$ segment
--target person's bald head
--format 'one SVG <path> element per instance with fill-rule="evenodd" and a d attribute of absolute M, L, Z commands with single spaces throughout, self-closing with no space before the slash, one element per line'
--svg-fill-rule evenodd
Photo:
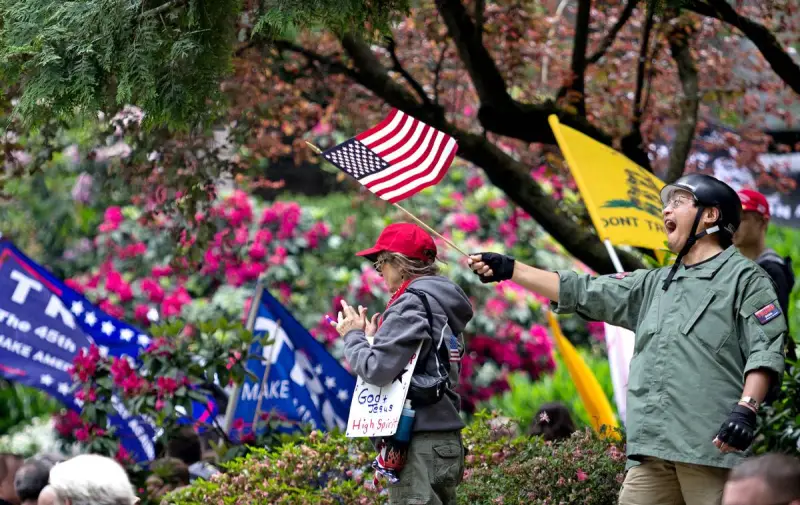
<path fill-rule="evenodd" d="M 731 471 L 724 490 L 722 505 L 800 505 L 800 459 L 784 454 L 768 454 L 762 456 L 747 458 Z"/>
<path fill-rule="evenodd" d="M 57 496 L 54 489 L 49 485 L 44 487 L 40 493 L 38 498 L 37 505 L 57 505 Z"/>

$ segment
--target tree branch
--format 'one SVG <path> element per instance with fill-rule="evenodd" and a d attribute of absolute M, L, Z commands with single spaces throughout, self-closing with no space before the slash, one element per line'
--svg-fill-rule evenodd
<path fill-rule="evenodd" d="M 440 77 L 441 71 L 446 53 L 449 47 L 449 41 L 447 41 L 444 46 L 441 52 L 434 70 L 434 82 L 433 86 L 434 92 L 434 104 L 439 107 L 439 89 Z"/>
<path fill-rule="evenodd" d="M 163 12 L 167 11 L 184 4 L 186 0 L 171 0 L 157 7 L 148 10 L 143 12 L 139 17 L 144 18 L 155 16 Z"/>
<path fill-rule="evenodd" d="M 588 231 L 562 209 L 530 176 L 528 168 L 505 153 L 482 136 L 469 133 L 454 127 L 443 116 L 418 103 L 409 92 L 389 77 L 386 68 L 382 66 L 370 49 L 362 40 L 347 34 L 342 40 L 342 45 L 353 60 L 357 71 L 355 80 L 389 104 L 454 137 L 459 142 L 459 156 L 483 169 L 492 183 L 505 192 L 509 198 L 527 212 L 571 254 L 596 271 L 602 273 L 615 272 L 604 246 L 594 234 Z M 643 268 L 642 262 L 630 253 L 617 251 L 625 269 Z"/>
<path fill-rule="evenodd" d="M 641 125 L 643 114 L 643 103 L 642 99 L 644 87 L 649 41 L 654 19 L 654 0 L 648 0 L 646 21 L 644 26 L 638 61 L 637 70 L 636 86 L 633 107 L 633 114 L 631 130 L 621 141 L 621 146 L 623 153 L 640 166 L 652 172 L 648 156 L 644 149 L 644 142 L 641 131 Z"/>
<path fill-rule="evenodd" d="M 691 37 L 694 33 L 690 22 L 684 20 L 677 23 L 669 35 L 669 43 L 672 56 L 676 63 L 683 90 L 683 98 L 680 104 L 680 116 L 670 156 L 666 177 L 666 182 L 671 183 L 683 174 L 696 129 L 700 97 L 697 70 L 692 56 L 689 42 Z"/>
<path fill-rule="evenodd" d="M 484 20 L 485 8 L 485 0 L 476 0 L 475 5 L 475 16 L 476 36 L 482 44 L 483 29 L 485 18 Z"/>
<path fill-rule="evenodd" d="M 619 18 L 602 41 L 598 50 L 587 59 L 587 65 L 593 64 L 597 63 L 611 46 L 615 40 L 617 35 L 621 29 L 627 22 L 630 18 L 639 0 L 629 0 L 621 13 Z"/>
<path fill-rule="evenodd" d="M 401 64 L 396 52 L 396 44 L 394 38 L 389 36 L 387 38 L 387 51 L 389 52 L 393 65 L 392 70 L 400 73 L 413 89 L 426 106 L 433 106 L 433 104 L 422 86 Z"/>
<path fill-rule="evenodd" d="M 578 10 L 576 19 L 571 62 L 571 74 L 569 84 L 561 88 L 557 95 L 558 99 L 566 99 L 566 103 L 574 108 L 579 116 L 586 116 L 585 101 L 585 85 L 586 51 L 588 44 L 589 26 L 591 11 L 591 0 L 578 0 Z"/>
<path fill-rule="evenodd" d="M 702 15 L 718 19 L 738 28 L 756 46 L 775 72 L 795 93 L 800 94 L 800 67 L 784 49 L 773 33 L 765 26 L 738 14 L 735 9 L 724 0 L 710 0 L 703 2 L 696 0 L 685 0 L 683 4 L 687 8 Z"/>

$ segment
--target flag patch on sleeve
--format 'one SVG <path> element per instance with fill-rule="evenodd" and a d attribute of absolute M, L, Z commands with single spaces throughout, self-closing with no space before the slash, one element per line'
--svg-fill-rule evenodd
<path fill-rule="evenodd" d="M 762 308 L 756 311 L 754 315 L 762 325 L 763 325 L 774 319 L 782 313 L 779 307 L 774 303 L 770 303 Z"/>
<path fill-rule="evenodd" d="M 613 278 L 620 280 L 623 279 L 629 275 L 630 275 L 630 272 L 619 272 L 621 273 L 610 274 L 610 277 Z"/>

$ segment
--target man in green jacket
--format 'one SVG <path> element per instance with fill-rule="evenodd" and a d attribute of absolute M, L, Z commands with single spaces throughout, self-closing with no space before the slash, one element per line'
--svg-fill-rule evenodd
<path fill-rule="evenodd" d="M 662 189 L 663 217 L 669 249 L 678 255 L 674 266 L 594 277 L 570 271 L 548 272 L 517 262 L 512 257 L 493 253 L 471 255 L 470 266 L 483 282 L 510 280 L 552 300 L 557 313 L 577 313 L 590 320 L 603 321 L 635 331 L 636 337 L 628 384 L 627 443 L 629 466 L 620 496 L 620 505 L 720 504 L 727 471 L 745 456 L 753 440 L 758 407 L 779 388 L 784 366 L 783 348 L 787 329 L 773 284 L 763 270 L 732 247 L 732 238 L 740 222 L 741 203 L 735 191 L 717 179 L 703 174 L 691 174 Z"/>

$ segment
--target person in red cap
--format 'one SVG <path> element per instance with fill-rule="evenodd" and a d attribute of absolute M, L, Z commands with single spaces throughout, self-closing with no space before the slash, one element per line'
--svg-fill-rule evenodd
<path fill-rule="evenodd" d="M 764 269 L 774 282 L 777 294 L 778 301 L 788 325 L 788 311 L 789 299 L 795 280 L 790 257 L 783 258 L 773 249 L 766 247 L 766 234 L 771 216 L 769 203 L 764 195 L 758 191 L 747 189 L 743 189 L 737 192 L 742 203 L 742 217 L 740 226 L 734 236 L 734 243 L 741 253 L 755 262 Z M 795 343 L 793 338 L 786 338 L 787 357 L 792 360 L 796 359 Z"/>
<path fill-rule="evenodd" d="M 433 239 L 418 226 L 408 223 L 391 224 L 383 230 L 374 246 L 357 254 L 371 261 L 393 293 L 380 319 L 376 315 L 368 319 L 365 307 L 355 308 L 343 301 L 336 328 L 344 340 L 344 354 L 354 373 L 370 384 L 384 387 L 411 371 L 411 384 L 407 398 L 415 412 L 412 431 L 405 464 L 396 475 L 379 457 L 374 465 L 378 473 L 388 477 L 389 504 L 456 504 L 456 487 L 462 480 L 465 453 L 460 431 L 465 427 L 460 415 L 460 396 L 455 393 L 464 347 L 462 332 L 473 316 L 473 309 L 469 299 L 462 289 L 451 280 L 439 275 L 436 263 L 437 249 Z M 405 368 L 421 342 L 420 356 L 414 369 L 410 371 Z M 380 452 L 388 441 L 374 441 Z M 371 346 L 366 337 L 374 338 Z"/>

